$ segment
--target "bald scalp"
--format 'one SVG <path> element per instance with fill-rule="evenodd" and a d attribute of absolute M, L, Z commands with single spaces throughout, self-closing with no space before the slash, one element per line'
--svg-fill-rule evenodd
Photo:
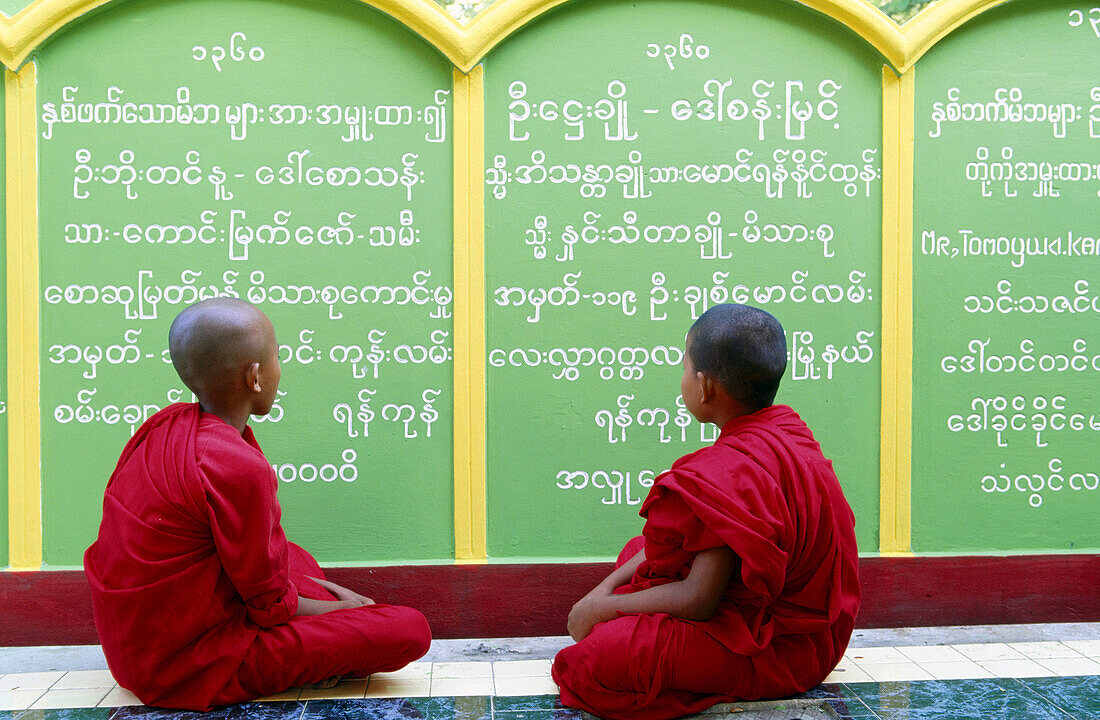
<path fill-rule="evenodd" d="M 201 399 L 224 394 L 239 380 L 241 372 L 253 363 L 261 362 L 265 359 L 269 337 L 273 336 L 269 319 L 256 307 L 242 300 L 222 297 L 202 301 L 186 308 L 174 320 L 169 332 L 169 350 L 174 368 L 185 385 Z"/>
<path fill-rule="evenodd" d="M 752 412 L 772 405 L 787 364 L 787 349 L 784 331 L 778 320 L 766 311 L 748 305 L 722 304 L 710 308 L 692 326 L 688 334 L 687 351 L 695 370 L 706 374 L 715 379 L 729 395 Z"/>

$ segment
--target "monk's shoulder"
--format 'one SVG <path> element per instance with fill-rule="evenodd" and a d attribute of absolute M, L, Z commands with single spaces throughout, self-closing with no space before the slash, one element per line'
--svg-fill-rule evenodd
<path fill-rule="evenodd" d="M 699 467 L 704 467 L 715 461 L 716 456 L 715 449 L 716 445 L 709 445 L 682 456 L 673 463 L 671 467 L 665 474 L 672 474 L 696 471 Z"/>
<path fill-rule="evenodd" d="M 196 440 L 196 454 L 198 463 L 205 477 L 213 481 L 220 479 L 233 479 L 257 477 L 266 479 L 272 472 L 271 467 L 260 450 L 247 442 L 234 428 L 219 420 L 208 421 L 203 417 Z"/>
<path fill-rule="evenodd" d="M 795 448 L 804 455 L 817 456 L 822 456 L 821 448 L 808 424 L 803 419 L 793 408 L 785 405 L 775 405 L 763 411 L 763 416 L 771 426 L 778 430 L 787 444 Z"/>
<path fill-rule="evenodd" d="M 713 480 L 730 476 L 743 476 L 756 465 L 751 451 L 735 440 L 722 438 L 714 444 L 699 449 L 680 458 L 662 478 L 666 477 L 673 484 L 681 484 L 686 478 L 694 478 L 698 480 Z"/>

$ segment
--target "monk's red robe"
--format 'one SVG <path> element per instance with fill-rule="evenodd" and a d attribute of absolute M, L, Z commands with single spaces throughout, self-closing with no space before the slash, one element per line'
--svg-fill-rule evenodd
<path fill-rule="evenodd" d="M 713 618 L 702 623 L 663 614 L 626 614 L 596 626 L 588 637 L 558 653 L 552 669 L 563 703 L 610 719 L 661 720 L 699 712 L 717 702 L 781 697 L 801 692 L 819 684 L 840 660 L 851 634 L 859 603 L 854 517 L 831 466 L 801 418 L 788 406 L 774 406 L 728 422 L 715 444 L 683 457 L 655 481 L 640 512 L 646 519 L 642 534 L 620 554 L 619 565 L 630 559 L 644 544 L 645 558 L 629 583 L 615 593 L 628 593 L 686 578 L 696 553 L 725 545 L 733 550 L 740 562 Z"/>
<path fill-rule="evenodd" d="M 249 427 L 243 435 L 214 415 L 201 412 L 197 404 L 174 404 L 151 417 L 128 442 L 106 489 L 99 537 L 84 555 L 84 566 L 92 591 L 94 618 L 107 662 L 116 680 L 148 705 L 205 710 L 214 705 L 246 701 L 338 675 L 396 670 L 427 652 L 431 634 L 423 616 L 414 609 L 380 604 L 296 618 L 298 598 L 336 599 L 306 576 L 325 578 L 313 557 L 284 537 L 276 494 L 277 480 Z"/>

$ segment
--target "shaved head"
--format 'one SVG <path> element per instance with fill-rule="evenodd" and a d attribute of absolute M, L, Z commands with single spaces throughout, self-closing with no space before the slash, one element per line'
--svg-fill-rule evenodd
<path fill-rule="evenodd" d="M 787 364 L 785 335 L 782 327 L 776 318 L 762 310 L 748 305 L 722 304 L 710 308 L 693 325 L 688 334 L 687 351 L 695 370 L 707 374 L 719 383 L 729 396 L 753 411 L 772 405 Z"/>
<path fill-rule="evenodd" d="M 169 351 L 174 367 L 184 384 L 201 399 L 224 394 L 239 380 L 241 371 L 253 363 L 265 362 L 274 343 L 274 329 L 265 314 L 249 303 L 238 299 L 222 297 L 202 301 L 186 308 L 174 320 L 169 332 Z"/>

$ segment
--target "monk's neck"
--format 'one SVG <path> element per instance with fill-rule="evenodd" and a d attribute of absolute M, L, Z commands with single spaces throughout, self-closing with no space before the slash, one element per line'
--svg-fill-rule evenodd
<path fill-rule="evenodd" d="M 712 421 L 720 430 L 726 426 L 731 421 L 747 413 L 728 413 L 715 418 Z"/>
<path fill-rule="evenodd" d="M 199 402 L 201 411 L 215 415 L 229 425 L 235 428 L 238 432 L 243 435 L 250 416 L 249 408 L 233 407 L 223 407 L 209 401 L 201 400 Z"/>
<path fill-rule="evenodd" d="M 737 418 L 753 414 L 756 410 L 744 407 L 738 403 L 731 403 L 716 411 L 709 420 L 715 424 L 720 430 L 725 427 L 728 423 Z"/>

